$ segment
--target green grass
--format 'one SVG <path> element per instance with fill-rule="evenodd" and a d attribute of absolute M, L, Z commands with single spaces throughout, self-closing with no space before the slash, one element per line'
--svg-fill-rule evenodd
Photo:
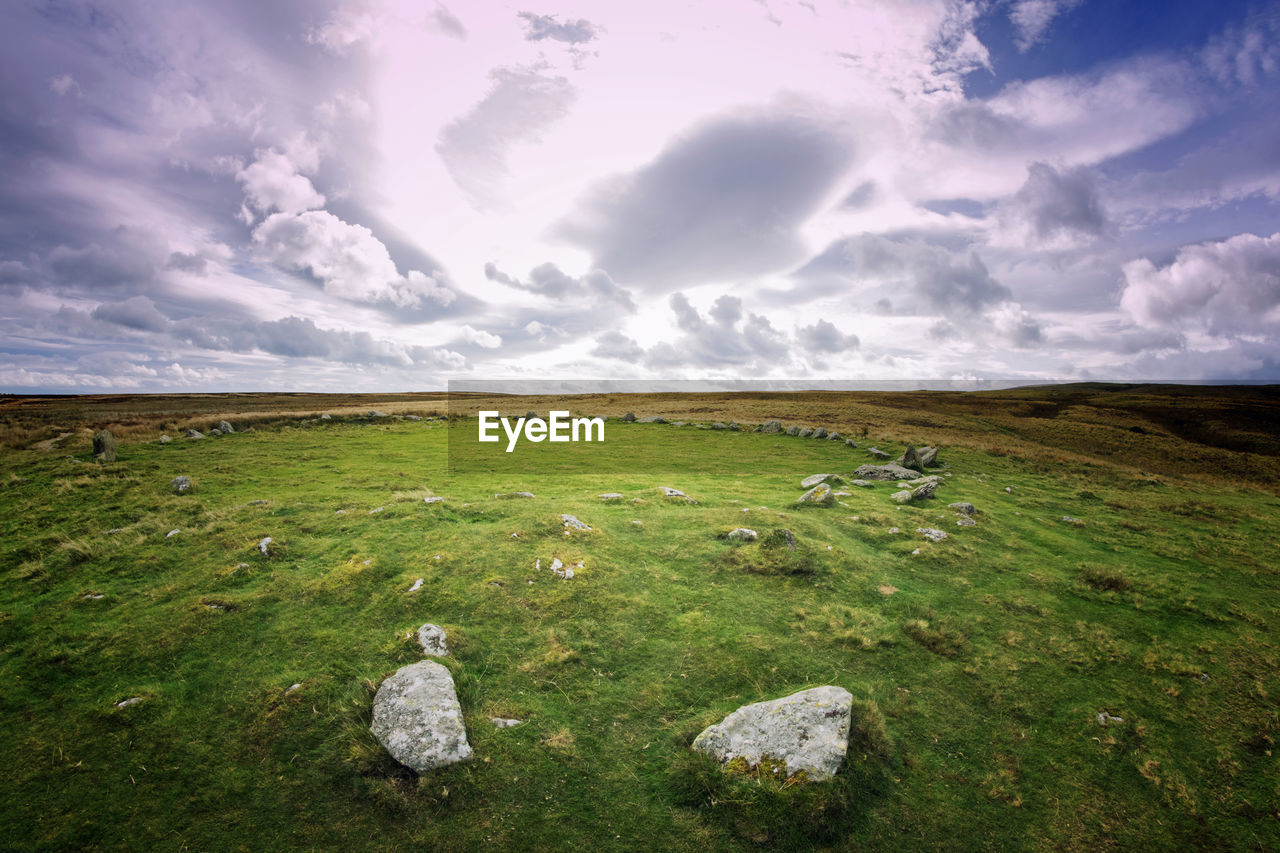
<path fill-rule="evenodd" d="M 189 442 L 122 444 L 119 461 L 106 467 L 27 450 L 6 452 L 0 474 L 0 762 L 8 769 L 0 797 L 6 848 L 270 850 L 274 848 L 699 850 L 804 849 L 1263 849 L 1280 847 L 1280 771 L 1273 752 L 1280 725 L 1280 562 L 1274 546 L 1280 500 L 1255 488 L 1151 476 L 1099 464 L 943 448 L 949 476 L 935 499 L 902 508 L 889 501 L 894 482 L 851 491 L 831 508 L 793 508 L 801 477 L 871 461 L 836 442 L 610 422 L 608 446 L 662 463 L 601 473 L 597 457 L 568 458 L 552 477 L 507 464 L 490 474 L 449 475 L 444 426 L 433 423 L 334 421 Z M 857 697 L 847 766 L 832 784 L 802 785 L 726 772 L 687 747 L 699 731 L 740 705 L 823 684 L 842 685 Z M 422 657 L 412 632 L 428 620 L 446 627 L 474 761 L 418 778 L 389 758 L 369 732 L 373 691 L 384 676 Z M 975 503 L 977 527 L 956 527 L 951 501 Z M 552 557 L 585 566 L 566 582 L 544 568 Z M 564 536 L 558 514 L 571 512 L 595 530 Z M 722 534 L 739 525 L 760 531 L 759 543 L 731 543 Z M 168 481 L 182 473 L 194 478 L 194 494 L 171 495 Z M 698 505 L 663 500 L 658 485 L 683 488 Z M 492 500 L 493 492 L 534 491 L 535 500 Z M 950 538 L 930 544 L 915 528 L 941 527 Z M 524 726 L 495 730 L 489 717 L 521 717 Z M 267 535 L 275 542 L 266 558 L 255 547 Z M 1101 710 L 1124 722 L 1099 725 Z"/>

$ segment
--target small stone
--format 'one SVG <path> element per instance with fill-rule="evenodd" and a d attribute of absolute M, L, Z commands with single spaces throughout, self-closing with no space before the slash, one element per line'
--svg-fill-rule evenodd
<path fill-rule="evenodd" d="M 832 432 L 827 435 L 827 440 L 833 441 L 837 441 L 841 440 L 842 436 L 837 432 Z"/>
<path fill-rule="evenodd" d="M 659 489 L 666 498 L 679 499 L 691 504 L 696 504 L 697 502 L 682 491 L 671 487 L 664 486 L 660 486 Z"/>
<path fill-rule="evenodd" d="M 855 441 L 851 438 L 845 438 L 845 444 L 847 447 L 856 449 L 857 445 Z"/>
<path fill-rule="evenodd" d="M 967 527 L 968 526 L 976 526 L 976 520 L 968 516 L 960 517 L 956 522 L 957 526 Z"/>
<path fill-rule="evenodd" d="M 647 416 L 639 419 L 637 422 L 643 424 L 666 424 L 667 422 L 665 418 L 658 416 Z"/>
<path fill-rule="evenodd" d="M 621 422 L 626 423 L 634 423 L 637 419 L 635 414 L 631 412 L 627 412 L 620 418 Z"/>
<path fill-rule="evenodd" d="M 807 489 L 822 483 L 827 483 L 835 485 L 844 483 L 843 478 L 835 474 L 827 473 L 815 474 L 804 478 L 800 483 L 801 487 Z"/>
<path fill-rule="evenodd" d="M 234 434 L 235 430 L 231 424 L 225 420 L 221 420 L 218 425 L 218 429 L 224 434 Z"/>
<path fill-rule="evenodd" d="M 190 477 L 186 475 L 181 475 L 171 480 L 171 487 L 175 494 L 181 494 L 188 491 L 192 488 L 192 482 Z"/>
<path fill-rule="evenodd" d="M 169 444 L 172 440 L 167 434 L 163 434 L 159 436 L 158 442 L 162 444 Z"/>
<path fill-rule="evenodd" d="M 373 418 L 384 418 L 389 416 L 387 414 L 377 410 L 370 410 L 368 413 L 368 417 Z"/>
<path fill-rule="evenodd" d="M 878 459 L 885 460 L 892 459 L 891 454 L 874 447 L 871 447 L 866 450 L 869 454 Z"/>
<path fill-rule="evenodd" d="M 116 703 L 115 704 L 115 708 L 122 709 L 135 705 L 144 701 L 142 697 L 131 697 Z"/>
<path fill-rule="evenodd" d="M 405 421 L 411 421 L 416 422 L 424 420 L 421 416 L 410 414 L 403 416 Z"/>
<path fill-rule="evenodd" d="M 209 436 L 214 437 L 221 436 L 222 434 L 221 430 L 215 428 L 209 431 Z"/>
<path fill-rule="evenodd" d="M 729 425 L 725 423 L 721 422 L 715 422 L 711 424 L 711 429 L 716 430 L 726 430 L 730 429 Z"/>
<path fill-rule="evenodd" d="M 378 507 L 369 511 L 369 514 L 375 514 L 383 512 L 385 509 L 385 507 Z"/>
<path fill-rule="evenodd" d="M 868 464 L 859 466 L 853 473 L 853 477 L 857 479 L 887 481 L 909 481 L 914 479 L 918 476 L 917 472 L 902 467 L 893 462 L 881 465 Z"/>
<path fill-rule="evenodd" d="M 96 593 L 90 593 L 82 596 L 82 600 L 100 600 L 106 597 L 104 594 Z"/>
<path fill-rule="evenodd" d="M 190 439 L 201 439 L 205 437 L 202 433 L 194 429 L 188 429 L 186 432 L 186 436 Z"/>
<path fill-rule="evenodd" d="M 494 493 L 494 499 L 531 499 L 535 497 L 533 493 L 525 491 L 516 491 L 518 492 L 506 493 Z"/>
<path fill-rule="evenodd" d="M 813 431 L 812 436 L 813 438 L 822 439 L 827 438 L 828 432 L 824 427 L 819 427 Z"/>
<path fill-rule="evenodd" d="M 899 462 L 903 467 L 923 473 L 924 473 L 924 467 L 916 450 L 913 445 L 908 445 L 904 453 Z"/>
<path fill-rule="evenodd" d="M 524 722 L 523 720 L 506 718 L 498 718 L 490 718 L 490 722 L 497 728 L 508 728 L 518 726 Z"/>
<path fill-rule="evenodd" d="M 408 592 L 416 592 L 423 586 L 424 582 L 424 578 L 418 578 L 414 583 L 409 589 Z"/>
<path fill-rule="evenodd" d="M 424 498 L 424 504 L 432 504 L 444 502 L 445 498 L 438 496 L 428 496 Z"/>
<path fill-rule="evenodd" d="M 1076 518 L 1070 516 L 1064 515 L 1061 521 L 1076 525 L 1081 525 L 1084 523 L 1082 519 Z"/>
<path fill-rule="evenodd" d="M 1123 723 L 1123 718 L 1112 715 L 1108 712 L 1102 711 L 1097 714 L 1096 719 L 1099 724 L 1104 726 L 1113 723 Z"/>
<path fill-rule="evenodd" d="M 286 695 L 290 694 L 296 691 L 302 687 L 302 683 L 295 683 L 291 685 L 284 691 Z"/>
<path fill-rule="evenodd" d="M 417 638 L 425 654 L 446 658 L 449 654 L 445 631 L 438 625 L 428 623 L 421 625 L 417 632 Z"/>
<path fill-rule="evenodd" d="M 345 515 L 347 511 L 344 509 L 339 509 L 334 513 L 337 515 Z"/>
<path fill-rule="evenodd" d="M 560 517 L 566 530 L 590 531 L 593 529 L 574 516 L 569 514 L 561 514 Z"/>
<path fill-rule="evenodd" d="M 887 531 L 891 534 L 895 534 L 900 533 L 900 528 L 896 527 L 892 527 Z"/>
<path fill-rule="evenodd" d="M 955 511 L 964 515 L 971 516 L 976 513 L 976 509 L 972 503 L 964 502 L 956 502 L 948 505 L 948 508 L 955 510 Z"/>
<path fill-rule="evenodd" d="M 265 499 L 256 499 L 248 502 L 247 506 L 255 506 L 268 505 L 269 501 Z"/>
<path fill-rule="evenodd" d="M 810 437 L 814 434 L 814 430 L 810 428 L 805 427 L 800 429 L 797 434 L 798 437 Z"/>
<path fill-rule="evenodd" d="M 919 548 L 915 548 L 911 553 L 914 557 L 914 555 L 919 555 L 921 552 Z"/>
<path fill-rule="evenodd" d="M 798 436 L 800 431 L 800 427 L 794 424 L 787 427 L 785 431 L 787 435 L 792 436 Z"/>
<path fill-rule="evenodd" d="M 624 497 L 623 493 L 613 492 L 609 492 L 605 493 L 602 493 L 597 496 L 602 501 L 618 500 Z"/>
<path fill-rule="evenodd" d="M 807 491 L 795 502 L 798 504 L 809 504 L 826 506 L 834 503 L 834 498 L 833 491 L 830 486 L 825 483 L 820 483 Z"/>
<path fill-rule="evenodd" d="M 758 537 L 757 532 L 751 529 L 738 527 L 732 530 L 727 534 L 727 538 L 731 540 L 742 541 L 755 541 Z"/>
<path fill-rule="evenodd" d="M 331 419 L 331 415 L 327 413 L 324 413 L 319 416 L 319 420 L 329 420 Z"/>
<path fill-rule="evenodd" d="M 920 533 L 932 542 L 938 542 L 947 538 L 948 534 L 944 531 L 933 528 L 917 528 L 916 532 Z"/>
<path fill-rule="evenodd" d="M 775 434 L 783 432 L 783 426 L 781 420 L 769 420 L 762 424 L 759 431 L 764 434 Z"/>
<path fill-rule="evenodd" d="M 173 529 L 166 534 L 165 538 L 168 539 L 180 533 L 180 529 Z"/>
<path fill-rule="evenodd" d="M 272 537 L 267 536 L 263 538 L 258 544 L 258 549 L 263 556 L 269 556 L 269 547 L 273 541 Z"/>
<path fill-rule="evenodd" d="M 891 499 L 895 502 L 901 504 L 909 503 L 912 498 L 912 492 L 909 490 L 902 490 L 892 494 Z"/>

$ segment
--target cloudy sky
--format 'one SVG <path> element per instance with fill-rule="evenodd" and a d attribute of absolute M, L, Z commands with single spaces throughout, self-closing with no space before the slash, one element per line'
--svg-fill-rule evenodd
<path fill-rule="evenodd" d="M 1150 4 L 1093 0 L 710 0 L 698 2 L 207 0 L 200 2 L 11 0 L 0 7 L 0 391 L 429 390 L 456 378 L 701 378 L 829 380 L 946 378 L 1280 380 L 1280 4 L 1173 0 Z"/>

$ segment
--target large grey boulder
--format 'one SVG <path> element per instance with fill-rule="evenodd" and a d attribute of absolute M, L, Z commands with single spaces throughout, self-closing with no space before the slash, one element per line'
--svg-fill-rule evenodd
<path fill-rule="evenodd" d="M 719 723 L 704 730 L 694 741 L 692 749 L 709 754 L 724 764 L 740 759 L 753 768 L 766 758 L 785 762 L 788 777 L 803 771 L 810 781 L 821 781 L 833 777 L 844 762 L 851 723 L 852 696 L 847 690 L 834 686 L 823 686 L 799 692 L 779 699 L 747 705 L 739 708 Z"/>
<path fill-rule="evenodd" d="M 92 448 L 95 460 L 106 463 L 116 461 L 116 446 L 113 434 L 108 430 L 103 429 L 93 437 Z"/>
<path fill-rule="evenodd" d="M 918 452 L 922 463 L 926 467 L 938 467 L 940 463 L 937 461 L 938 452 L 938 448 L 930 446 L 919 448 Z"/>
<path fill-rule="evenodd" d="M 820 483 L 804 493 L 801 497 L 797 499 L 796 503 L 802 505 L 809 504 L 825 506 L 831 505 L 834 501 L 834 495 L 830 486 L 825 483 Z"/>
<path fill-rule="evenodd" d="M 235 430 L 229 422 L 225 420 L 221 420 L 218 425 L 217 429 L 221 431 L 224 434 L 231 434 L 235 433 Z"/>
<path fill-rule="evenodd" d="M 402 668 L 380 684 L 374 699 L 372 732 L 394 759 L 420 773 L 467 760 L 472 755 L 452 677 L 446 667 L 433 661 L 422 661 Z"/>
<path fill-rule="evenodd" d="M 856 479 L 893 481 L 894 480 L 911 480 L 917 478 L 917 473 L 894 463 L 888 463 L 883 465 L 877 465 L 869 464 L 861 466 L 854 471 L 853 476 Z"/>
<path fill-rule="evenodd" d="M 767 420 L 760 428 L 759 432 L 766 434 L 772 434 L 781 433 L 783 430 L 783 426 L 780 420 Z"/>
<path fill-rule="evenodd" d="M 428 623 L 421 625 L 417 632 L 417 638 L 425 654 L 440 657 L 449 657 L 449 650 L 444 629 L 437 625 Z"/>

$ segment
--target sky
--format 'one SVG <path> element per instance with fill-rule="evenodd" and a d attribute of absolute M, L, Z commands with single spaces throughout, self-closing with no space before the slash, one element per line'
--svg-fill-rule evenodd
<path fill-rule="evenodd" d="M 708 0 L 704 2 L 206 0 L 10 1 L 0 5 L 0 392 L 388 391 L 441 389 L 449 380 L 655 379 L 791 380 L 816 387 L 854 380 L 1144 380 L 1280 382 L 1280 3 L 1081 0 Z"/>

